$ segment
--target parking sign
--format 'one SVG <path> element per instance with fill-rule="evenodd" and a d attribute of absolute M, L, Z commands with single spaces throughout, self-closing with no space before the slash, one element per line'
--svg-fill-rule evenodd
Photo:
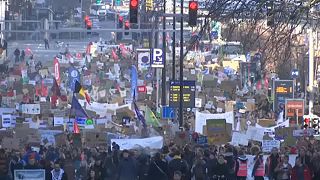
<path fill-rule="evenodd" d="M 164 60 L 163 53 L 162 49 L 154 48 L 152 51 L 151 66 L 151 67 L 158 68 L 164 68 Z"/>

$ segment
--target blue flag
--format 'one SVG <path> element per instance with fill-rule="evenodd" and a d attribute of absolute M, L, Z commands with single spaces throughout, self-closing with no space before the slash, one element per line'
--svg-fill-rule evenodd
<path fill-rule="evenodd" d="M 80 104 L 74 94 L 73 97 L 71 105 L 71 114 L 74 115 L 76 116 L 74 117 L 85 117 L 87 118 L 88 116 L 84 109 L 82 108 L 81 104 Z"/>
<path fill-rule="evenodd" d="M 145 118 L 141 113 L 136 103 L 135 96 L 135 91 L 133 94 L 133 101 L 134 109 L 138 119 L 142 124 L 145 129 L 147 127 Z"/>
<path fill-rule="evenodd" d="M 72 91 L 73 93 L 75 90 L 75 84 L 77 81 L 80 82 L 80 75 L 79 71 L 75 68 L 74 67 L 70 67 L 68 71 L 69 77 L 69 87 Z"/>
<path fill-rule="evenodd" d="M 137 68 L 133 65 L 132 64 L 131 73 L 131 95 L 132 99 L 135 99 L 138 94 L 137 89 L 137 80 L 138 82 Z"/>

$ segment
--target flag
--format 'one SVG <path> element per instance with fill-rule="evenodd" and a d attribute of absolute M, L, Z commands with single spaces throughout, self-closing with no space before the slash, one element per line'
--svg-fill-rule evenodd
<path fill-rule="evenodd" d="M 90 104 L 90 97 L 89 95 L 84 89 L 78 81 L 76 81 L 75 84 L 75 89 L 74 93 L 78 93 L 83 97 L 85 98 L 88 104 Z"/>
<path fill-rule="evenodd" d="M 135 92 L 133 98 L 133 103 L 135 111 L 136 114 L 138 119 L 142 124 L 145 129 L 147 127 L 145 118 L 141 113 L 136 103 L 135 98 Z"/>
<path fill-rule="evenodd" d="M 88 117 L 87 113 L 85 111 L 80 104 L 75 96 L 73 94 L 73 97 L 71 105 L 71 114 L 75 115 L 77 117 Z"/>
<path fill-rule="evenodd" d="M 60 89 L 58 84 L 55 78 L 54 77 L 54 82 L 52 87 L 51 90 L 53 94 L 53 96 L 57 96 L 60 97 L 61 95 Z"/>
<path fill-rule="evenodd" d="M 77 120 L 74 120 L 73 126 L 73 130 L 74 134 L 79 134 L 80 132 L 79 125 L 78 127 Z"/>
<path fill-rule="evenodd" d="M 147 105 L 145 114 L 146 122 L 148 125 L 152 125 L 154 127 L 159 127 L 161 126 L 159 121 L 158 120 L 155 115 L 149 107 Z"/>

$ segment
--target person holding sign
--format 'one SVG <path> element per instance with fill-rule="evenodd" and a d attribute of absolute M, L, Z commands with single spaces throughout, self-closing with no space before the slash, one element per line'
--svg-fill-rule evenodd
<path fill-rule="evenodd" d="M 252 177 L 254 177 L 254 180 L 264 180 L 265 170 L 263 160 L 263 155 L 260 150 L 260 148 L 257 152 L 256 150 L 256 157 L 254 159 L 254 166 L 252 172 Z"/>
<path fill-rule="evenodd" d="M 275 169 L 275 171 L 277 174 L 277 180 L 289 180 L 290 178 L 290 172 L 292 171 L 292 167 L 290 163 L 289 162 L 289 157 L 290 156 L 286 155 L 281 159 L 281 161 L 277 166 Z"/>

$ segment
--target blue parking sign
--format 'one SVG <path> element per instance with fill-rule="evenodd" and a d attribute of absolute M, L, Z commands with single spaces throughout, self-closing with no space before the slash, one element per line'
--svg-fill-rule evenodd
<path fill-rule="evenodd" d="M 174 108 L 167 106 L 163 107 L 162 108 L 162 114 L 161 112 L 162 119 L 174 119 L 176 117 L 176 113 Z"/>

